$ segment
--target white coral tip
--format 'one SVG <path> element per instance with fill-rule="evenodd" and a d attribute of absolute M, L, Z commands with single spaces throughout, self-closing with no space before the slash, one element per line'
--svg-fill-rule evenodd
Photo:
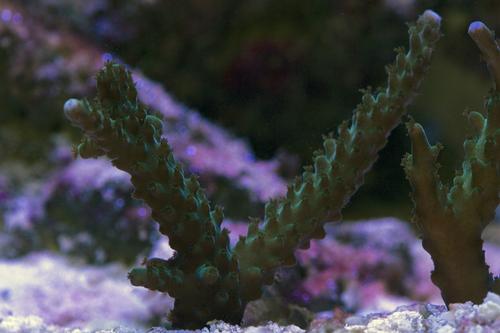
<path fill-rule="evenodd" d="M 468 32 L 470 34 L 474 34 L 476 33 L 487 29 L 486 25 L 483 22 L 479 21 L 474 21 L 469 25 Z"/>
<path fill-rule="evenodd" d="M 425 20 L 430 21 L 436 24 L 440 24 L 441 22 L 441 16 L 434 11 L 429 9 L 427 11 L 426 9 L 422 16 Z"/>
<path fill-rule="evenodd" d="M 66 117 L 70 120 L 74 118 L 75 114 L 80 112 L 83 111 L 83 107 L 78 99 L 72 98 L 66 101 L 64 105 L 64 113 Z"/>

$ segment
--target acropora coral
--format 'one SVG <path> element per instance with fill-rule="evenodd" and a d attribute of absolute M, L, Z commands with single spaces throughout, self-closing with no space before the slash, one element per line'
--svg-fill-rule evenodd
<path fill-rule="evenodd" d="M 169 237 L 170 245 L 177 253 L 169 260 L 155 258 L 145 261 L 145 267 L 132 270 L 129 275 L 132 284 L 166 292 L 176 299 L 170 318 L 175 327 L 197 328 L 214 319 L 220 319 L 230 323 L 240 323 L 246 303 L 260 297 L 262 287 L 273 282 L 274 272 L 278 267 L 295 264 L 294 252 L 298 247 L 307 248 L 310 240 L 324 237 L 323 223 L 340 219 L 342 209 L 363 182 L 364 176 L 370 169 L 392 130 L 400 123 L 408 105 L 415 95 L 429 64 L 434 45 L 439 38 L 440 17 L 432 11 L 426 11 L 409 29 L 410 50 L 406 54 L 403 48 L 397 50 L 396 62 L 387 67 L 388 80 L 385 88 L 373 92 L 369 88 L 363 93 L 362 101 L 355 110 L 350 124 L 346 121 L 339 126 L 337 139 L 332 135 L 324 137 L 323 148 L 314 153 L 313 163 L 289 187 L 285 197 L 269 201 L 265 207 L 265 215 L 262 222 L 257 218 L 252 218 L 247 237 L 241 237 L 233 250 L 229 246 L 228 230 L 221 227 L 223 212 L 221 207 L 212 207 L 195 176 L 187 176 L 175 158 L 167 141 L 161 136 L 163 124 L 159 115 L 147 110 L 138 100 L 135 86 L 130 72 L 120 65 L 108 61 L 97 77 L 97 97 L 94 101 L 69 99 L 64 108 L 67 118 L 84 132 L 85 137 L 75 151 L 82 158 L 108 157 L 116 167 L 130 174 L 135 197 L 143 200 L 151 207 L 153 219 L 159 223 L 161 232 Z"/>
<path fill-rule="evenodd" d="M 438 144 L 431 147 L 421 125 L 412 120 L 407 125 L 412 144 L 412 154 L 407 154 L 402 162 L 413 190 L 412 195 L 415 206 L 413 219 L 421 230 L 424 248 L 431 254 L 435 268 L 431 276 L 432 281 L 440 288 L 445 304 L 471 302 L 480 303 L 490 290 L 500 294 L 500 277 L 493 277 L 485 260 L 481 235 L 486 225 L 494 219 L 496 209 L 499 203 L 500 183 L 500 46 L 493 33 L 482 22 L 473 22 L 469 28 L 469 34 L 477 45 L 487 65 L 493 81 L 493 88 L 485 102 L 487 117 L 478 112 L 469 112 L 467 116 L 472 129 L 472 136 L 464 142 L 465 157 L 461 171 L 457 171 L 451 187 L 444 185 L 439 178 L 437 158 L 442 146 Z"/>

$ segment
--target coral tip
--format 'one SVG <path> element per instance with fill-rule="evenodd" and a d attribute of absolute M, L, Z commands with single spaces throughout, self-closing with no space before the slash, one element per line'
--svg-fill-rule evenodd
<path fill-rule="evenodd" d="M 422 17 L 428 20 L 433 21 L 438 24 L 440 24 L 441 20 L 441 16 L 434 11 L 429 9 L 423 13 Z"/>

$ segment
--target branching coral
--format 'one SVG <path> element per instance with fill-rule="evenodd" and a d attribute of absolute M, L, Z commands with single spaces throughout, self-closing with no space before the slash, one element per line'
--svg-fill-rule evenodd
<path fill-rule="evenodd" d="M 324 237 L 323 223 L 340 218 L 341 210 L 361 185 L 364 177 L 375 161 L 393 128 L 399 124 L 407 106 L 415 95 L 429 64 L 434 45 L 439 38 L 440 17 L 428 10 L 409 29 L 410 49 L 408 53 L 398 48 L 395 64 L 387 67 L 388 79 L 387 86 L 374 94 L 369 90 L 365 91 L 349 125 L 347 121 L 338 127 L 338 138 L 325 137 L 322 150 L 315 152 L 314 165 L 306 167 L 302 175 L 289 187 L 286 197 L 266 203 L 264 221 L 259 229 L 260 219 L 252 219 L 247 237 L 242 237 L 232 251 L 229 246 L 228 230 L 220 228 L 223 217 L 222 207 L 212 208 L 195 176 L 186 176 L 180 164 L 176 161 L 166 140 L 161 138 L 162 124 L 160 117 L 145 109 L 138 101 L 136 90 L 130 73 L 122 66 L 108 62 L 97 76 L 97 97 L 94 101 L 70 99 L 65 105 L 65 114 L 72 123 L 84 131 L 86 137 L 76 150 L 77 154 L 85 158 L 107 155 L 116 167 L 131 174 L 135 197 L 143 200 L 151 207 L 153 218 L 159 223 L 161 232 L 169 237 L 175 256 L 167 261 L 155 258 L 147 260 L 144 267 L 131 270 L 130 279 L 133 284 L 168 293 L 176 299 L 174 309 L 170 314 L 173 324 L 178 327 L 201 327 L 209 320 L 219 319 L 232 323 L 238 323 L 248 302 L 260 297 L 262 286 L 272 283 L 275 270 L 281 266 L 295 264 L 294 251 L 297 247 L 307 247 L 311 239 Z"/>
<path fill-rule="evenodd" d="M 250 226 L 248 236 L 240 240 L 234 249 L 239 259 L 242 284 L 243 299 L 250 300 L 260 297 L 260 285 L 272 283 L 273 271 L 280 266 L 293 264 L 295 260 L 293 254 L 297 245 L 307 248 L 310 239 L 322 238 L 324 234 L 323 225 L 326 221 L 340 219 L 342 209 L 361 185 L 366 174 L 378 157 L 378 153 L 385 145 L 392 129 L 398 125 L 406 107 L 414 96 L 429 62 L 433 46 L 439 36 L 439 27 L 440 17 L 428 10 L 409 30 L 410 40 L 410 51 L 405 55 L 403 50 L 399 48 L 395 63 L 387 68 L 388 78 L 387 87 L 374 95 L 368 90 L 363 94 L 362 101 L 356 108 L 350 126 L 346 120 L 338 127 L 338 138 L 326 137 L 323 144 L 324 149 L 315 152 L 314 167 L 306 166 L 301 178 L 297 178 L 289 187 L 286 197 L 266 204 L 263 228 L 258 229 L 259 220 L 253 221 Z M 255 256 L 256 251 L 261 255 Z"/>
<path fill-rule="evenodd" d="M 490 289 L 500 294 L 500 278 L 493 279 L 485 262 L 481 233 L 489 222 L 493 220 L 496 208 L 499 203 L 500 181 L 500 44 L 495 40 L 493 32 L 480 22 L 473 22 L 469 28 L 469 34 L 478 46 L 487 64 L 494 82 L 494 87 L 486 101 L 487 118 L 477 112 L 470 112 L 468 116 L 474 135 L 464 143 L 465 156 L 461 172 L 457 172 L 450 189 L 439 180 L 437 158 L 442 145 L 429 146 L 423 127 L 412 120 L 407 125 L 412 144 L 412 153 L 405 156 L 402 163 L 413 189 L 414 211 L 414 220 L 421 229 L 424 248 L 431 254 L 435 267 L 431 279 L 441 290 L 442 296 L 446 304 L 470 301 L 480 304 Z"/>

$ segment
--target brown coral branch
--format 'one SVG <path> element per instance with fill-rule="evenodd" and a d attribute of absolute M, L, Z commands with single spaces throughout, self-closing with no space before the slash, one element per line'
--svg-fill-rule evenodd
<path fill-rule="evenodd" d="M 454 179 L 451 189 L 446 188 L 439 180 L 437 159 L 440 147 L 430 145 L 421 126 L 413 121 L 408 122 L 408 130 L 412 144 L 412 153 L 405 156 L 402 163 L 413 190 L 412 196 L 415 206 L 413 219 L 422 232 L 423 246 L 431 255 L 435 268 L 431 276 L 432 280 L 441 290 L 442 296 L 446 304 L 470 301 L 481 303 L 489 290 L 498 290 L 500 283 L 492 278 L 485 260 L 481 235 L 487 224 L 493 220 L 495 209 L 499 203 L 500 179 L 500 94 L 498 90 L 491 93 L 486 102 L 487 118 L 477 112 L 469 113 L 468 118 L 475 135 L 464 143 L 465 157 L 461 170 Z M 469 33 L 476 42 L 486 61 L 496 87 L 500 86 L 500 50 L 494 38 L 494 34 L 481 22 L 473 22 L 469 29 Z"/>

